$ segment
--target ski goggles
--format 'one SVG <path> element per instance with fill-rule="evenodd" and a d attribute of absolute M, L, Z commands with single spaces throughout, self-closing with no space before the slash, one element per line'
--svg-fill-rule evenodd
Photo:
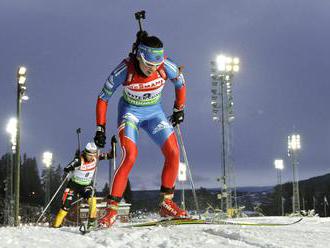
<path fill-rule="evenodd" d="M 164 60 L 164 49 L 162 48 L 154 48 L 146 46 L 142 44 L 141 44 L 138 46 L 137 55 L 141 57 L 144 64 L 151 67 L 154 66 L 159 66 Z"/>
<path fill-rule="evenodd" d="M 97 154 L 97 152 L 93 152 L 85 150 L 83 151 L 86 156 L 96 156 Z"/>

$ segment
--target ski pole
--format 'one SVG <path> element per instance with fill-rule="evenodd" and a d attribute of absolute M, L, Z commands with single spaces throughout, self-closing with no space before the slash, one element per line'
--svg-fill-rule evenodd
<path fill-rule="evenodd" d="M 38 223 L 45 213 L 52 202 L 58 193 L 69 177 L 70 176 L 70 172 L 69 175 L 68 173 L 59 187 L 58 187 L 57 191 L 56 191 L 51 199 L 41 214 L 38 219 L 36 223 L 38 224 Z"/>
<path fill-rule="evenodd" d="M 179 124 L 177 124 L 176 127 L 177 135 L 179 138 L 179 142 L 183 155 L 184 161 L 187 167 L 188 172 L 190 181 L 192 188 L 193 196 L 197 212 L 198 212 L 199 216 L 199 218 L 201 218 L 200 214 L 198 201 L 196 192 L 195 187 L 193 180 L 191 171 L 188 160 L 186 152 L 183 141 L 182 135 L 180 129 Z"/>
<path fill-rule="evenodd" d="M 92 198 L 94 195 L 94 191 L 96 184 L 97 168 L 98 168 L 99 160 L 100 153 L 100 149 L 97 149 L 97 153 L 96 164 L 94 173 L 93 177 L 92 181 L 93 179 L 93 191 Z"/>
<path fill-rule="evenodd" d="M 72 203 L 71 202 L 71 207 L 78 203 L 84 199 L 82 196 L 81 198 L 80 198 Z"/>
<path fill-rule="evenodd" d="M 76 156 L 79 157 L 80 155 L 80 146 L 81 148 L 80 142 L 80 138 L 81 128 L 77 128 L 79 129 L 76 129 L 77 137 L 77 145 Z"/>
<path fill-rule="evenodd" d="M 117 140 L 115 135 L 113 135 L 111 141 L 112 156 L 112 173 L 110 173 L 111 178 L 109 178 L 109 185 L 110 185 L 113 178 L 114 172 L 115 174 L 116 166 L 116 151 L 117 153 L 116 148 Z"/>

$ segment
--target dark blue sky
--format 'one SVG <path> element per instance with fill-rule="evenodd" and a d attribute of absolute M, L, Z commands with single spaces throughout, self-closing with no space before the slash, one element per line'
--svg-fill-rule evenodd
<path fill-rule="evenodd" d="M 71 160 L 76 146 L 75 128 L 82 127 L 82 142 L 88 142 L 95 134 L 95 104 L 97 95 L 109 73 L 129 52 L 137 30 L 137 24 L 133 16 L 134 11 L 143 9 L 147 10 L 146 30 L 151 34 L 157 35 L 163 40 L 168 56 L 179 64 L 184 64 L 187 84 L 187 97 L 186 118 L 182 127 L 188 155 L 197 186 L 218 187 L 216 179 L 220 173 L 220 126 L 211 120 L 210 93 L 210 61 L 220 52 L 241 57 L 241 69 L 234 79 L 235 120 L 233 128 L 234 159 L 237 185 L 271 185 L 276 183 L 276 173 L 273 167 L 273 160 L 281 156 L 285 161 L 284 182 L 292 178 L 287 155 L 287 135 L 295 129 L 302 137 L 299 171 L 300 178 L 305 178 L 329 172 L 330 130 L 330 118 L 328 113 L 330 85 L 328 73 L 330 66 L 330 2 L 323 0 L 308 1 L 278 0 L 187 1 L 177 0 L 155 1 L 143 1 L 31 0 L 27 1 L 0 0 L 0 80 L 1 84 L 0 113 L 1 136 L 0 155 L 8 151 L 8 137 L 4 130 L 8 119 L 15 114 L 16 91 L 15 76 L 18 65 L 23 64 L 28 68 L 28 93 L 30 100 L 23 105 L 22 124 L 22 151 L 41 160 L 42 152 L 49 150 L 53 152 L 57 163 L 64 164 Z M 160 151 L 142 130 L 139 142 L 139 156 L 131 175 L 132 186 L 139 189 L 159 187 L 163 159 Z M 119 88 L 109 104 L 107 134 L 116 133 L 115 123 L 117 103 L 121 92 Z M 174 97 L 174 87 L 168 82 L 163 97 L 164 108 L 170 115 Z M 102 187 L 107 176 L 107 164 L 103 164 L 98 176 L 98 187 Z"/>

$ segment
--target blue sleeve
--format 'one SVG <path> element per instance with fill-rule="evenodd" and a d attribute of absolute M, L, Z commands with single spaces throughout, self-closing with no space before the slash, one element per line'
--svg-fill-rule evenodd
<path fill-rule="evenodd" d="M 185 83 L 185 81 L 183 75 L 180 71 L 177 65 L 172 61 L 168 59 L 167 58 L 164 62 L 164 64 L 165 72 L 169 80 L 170 79 L 172 81 L 176 89 L 177 88 L 181 88 Z"/>
<path fill-rule="evenodd" d="M 112 71 L 110 75 L 107 79 L 99 95 L 100 96 L 98 97 L 107 102 L 119 86 L 125 82 L 127 75 L 127 66 L 125 62 L 124 61 L 118 65 L 115 70 Z"/>

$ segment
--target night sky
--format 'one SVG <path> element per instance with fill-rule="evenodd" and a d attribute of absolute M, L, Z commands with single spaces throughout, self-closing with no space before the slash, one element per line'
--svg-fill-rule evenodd
<path fill-rule="evenodd" d="M 36 157 L 42 169 L 41 156 L 47 150 L 54 152 L 55 162 L 64 165 L 72 160 L 77 145 L 75 129 L 81 127 L 83 144 L 90 141 L 95 134 L 95 106 L 97 96 L 110 72 L 130 51 L 138 26 L 133 14 L 144 8 L 148 16 L 143 26 L 150 34 L 159 36 L 164 43 L 167 55 L 179 65 L 184 64 L 187 89 L 186 117 L 182 129 L 189 159 L 197 187 L 218 187 L 216 179 L 220 174 L 220 125 L 211 119 L 210 91 L 211 87 L 210 62 L 220 52 L 240 57 L 241 70 L 234 78 L 233 91 L 236 117 L 233 126 L 233 151 L 237 185 L 242 186 L 274 185 L 276 181 L 276 172 L 273 165 L 273 159 L 281 158 L 285 159 L 284 181 L 288 181 L 292 176 L 287 155 L 287 135 L 294 131 L 301 133 L 302 149 L 299 155 L 299 177 L 303 179 L 329 172 L 330 130 L 329 100 L 330 84 L 329 78 L 330 60 L 330 0 L 276 0 L 234 0 L 230 1 L 218 0 L 115 1 L 103 0 L 94 1 L 80 0 L 31 0 L 27 1 L 11 0 L 0 0 L 0 80 L 1 84 L 0 113 L 0 155 L 9 151 L 9 138 L 5 131 L 7 120 L 16 113 L 16 70 L 21 63 L 28 68 L 27 93 L 31 99 L 23 104 L 22 121 L 22 152 L 26 152 L 29 157 Z M 133 189 L 148 189 L 159 188 L 163 159 L 161 151 L 142 130 L 138 141 L 139 155 L 130 177 Z M 122 92 L 119 88 L 109 103 L 107 132 L 109 145 L 111 135 L 116 132 L 117 104 Z M 163 97 L 163 106 L 169 116 L 172 111 L 174 96 L 174 87 L 168 81 Z M 108 164 L 102 162 L 98 175 L 98 187 L 102 188 L 107 178 Z"/>

